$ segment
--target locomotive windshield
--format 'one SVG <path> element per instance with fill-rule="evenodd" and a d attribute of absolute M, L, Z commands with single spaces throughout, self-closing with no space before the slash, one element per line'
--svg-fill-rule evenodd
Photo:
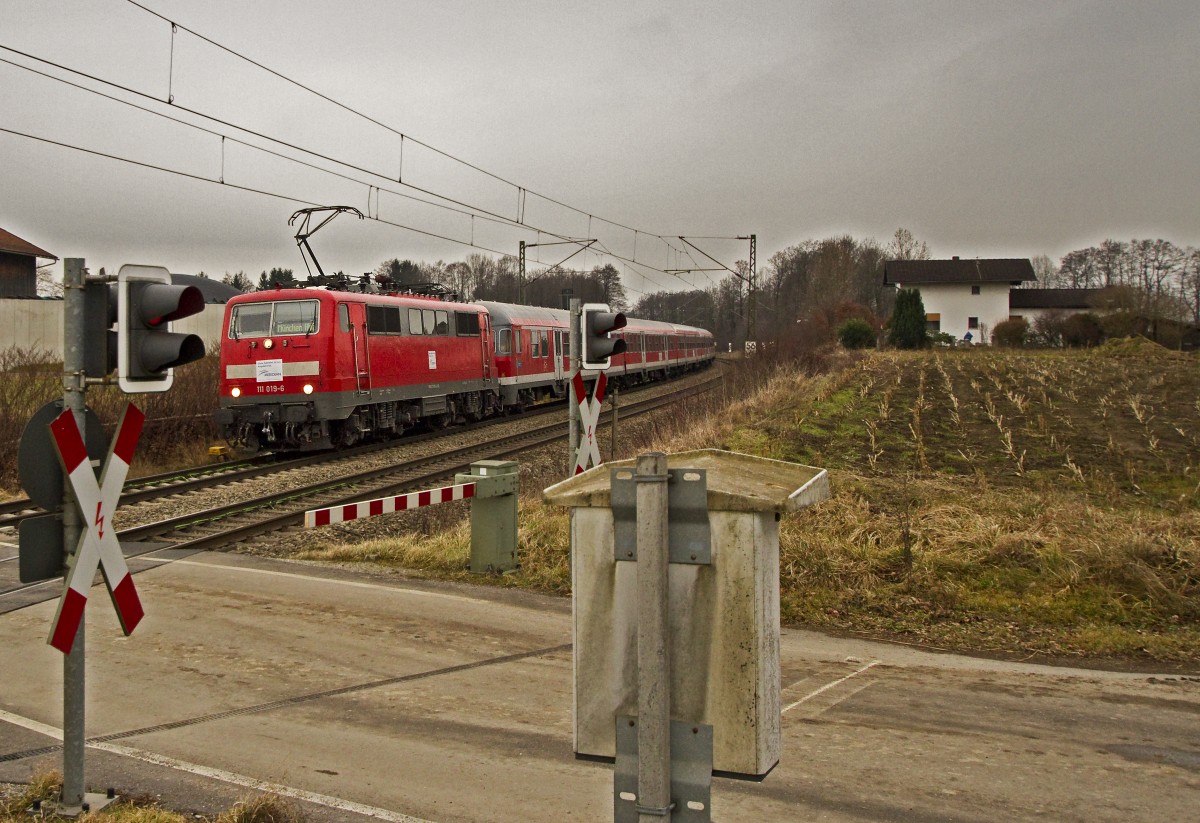
<path fill-rule="evenodd" d="M 291 300 L 241 304 L 234 306 L 230 322 L 229 337 L 233 339 L 289 335 L 312 334 L 317 332 L 318 300 Z"/>

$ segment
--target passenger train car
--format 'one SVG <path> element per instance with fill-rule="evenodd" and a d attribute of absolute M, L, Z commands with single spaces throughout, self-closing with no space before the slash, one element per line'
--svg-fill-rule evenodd
<path fill-rule="evenodd" d="M 239 295 L 227 303 L 220 353 L 220 407 L 215 415 L 223 436 L 234 444 L 254 449 L 303 450 L 347 446 L 368 438 L 393 436 L 419 424 L 439 426 L 522 409 L 535 401 L 567 394 L 569 317 L 568 311 L 490 302 L 458 303 L 421 295 L 360 293 L 310 288 L 285 288 Z M 622 332 L 628 351 L 612 358 L 608 381 L 626 385 L 663 378 L 709 365 L 713 358 L 713 336 L 703 329 L 632 318 Z"/>

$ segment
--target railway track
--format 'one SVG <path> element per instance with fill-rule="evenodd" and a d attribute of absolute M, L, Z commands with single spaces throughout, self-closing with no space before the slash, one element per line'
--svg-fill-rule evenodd
<path fill-rule="evenodd" d="M 494 418 L 443 430 L 409 434 L 397 440 L 390 440 L 332 452 L 319 452 L 291 458 L 273 454 L 259 455 L 244 459 L 145 476 L 128 481 L 118 504 L 123 506 L 267 476 L 285 471 L 323 464 L 348 463 L 369 454 L 431 440 L 451 434 L 461 434 L 504 422 L 513 418 Z M 27 498 L 0 503 L 0 528 L 17 527 L 22 520 L 47 513 Z M 562 410 L 566 401 L 557 400 L 523 412 L 521 418 L 532 418 Z"/>
<path fill-rule="evenodd" d="M 527 416 L 532 426 L 426 456 L 407 459 L 329 479 L 306 483 L 247 499 L 199 509 L 120 530 L 118 534 L 133 572 L 200 551 L 220 550 L 261 535 L 302 525 L 305 510 L 348 503 L 421 489 L 436 485 L 457 473 L 469 471 L 470 464 L 483 459 L 506 459 L 564 440 L 567 426 L 561 417 L 548 418 L 547 413 Z M 32 584 L 18 584 L 15 565 L 0 560 L 0 614 L 58 596 L 62 584 L 59 578 Z M 680 391 L 621 403 L 621 419 L 646 414 L 716 388 L 719 376 Z M 212 486 L 222 482 L 219 475 L 207 479 Z M 293 468 L 284 463 L 273 467 L 278 471 Z M 391 448 L 400 450 L 393 441 Z"/>

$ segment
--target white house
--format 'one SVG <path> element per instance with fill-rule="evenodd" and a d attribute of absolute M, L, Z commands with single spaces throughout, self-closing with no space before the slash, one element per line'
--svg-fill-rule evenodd
<path fill-rule="evenodd" d="M 891 260 L 884 263 L 884 284 L 902 288 L 914 288 L 920 292 L 926 315 L 927 327 L 932 332 L 945 332 L 958 339 L 967 339 L 982 343 L 989 342 L 991 330 L 999 323 L 1010 318 L 1010 292 L 1016 285 L 1037 280 L 1029 259 L 978 259 L 964 260 L 954 257 L 948 260 Z"/>

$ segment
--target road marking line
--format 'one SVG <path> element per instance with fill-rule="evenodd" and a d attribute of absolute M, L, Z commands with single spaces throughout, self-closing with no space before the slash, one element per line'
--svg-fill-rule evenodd
<path fill-rule="evenodd" d="M 27 718 L 2 710 L 0 710 L 0 719 L 6 722 L 49 737 L 62 742 L 63 737 L 61 729 Z"/>
<path fill-rule="evenodd" d="M 346 811 L 395 823 L 433 823 L 424 819 L 327 795 L 290 787 L 211 767 L 204 766 L 118 744 L 97 742 L 86 744 L 88 748 L 99 750 L 178 770 L 259 791 L 268 792 L 337 810 Z M 62 730 L 0 709 L 0 720 L 44 735 L 58 741 L 63 739 Z"/>
<path fill-rule="evenodd" d="M 782 709 L 781 714 L 785 714 L 792 709 L 829 690 L 854 677 L 883 662 L 879 660 L 874 660 L 861 668 L 850 674 L 826 684 Z"/>
<path fill-rule="evenodd" d="M 15 544 L 10 542 L 4 541 L 0 541 L 0 545 L 12 548 L 19 548 L 19 544 Z"/>

